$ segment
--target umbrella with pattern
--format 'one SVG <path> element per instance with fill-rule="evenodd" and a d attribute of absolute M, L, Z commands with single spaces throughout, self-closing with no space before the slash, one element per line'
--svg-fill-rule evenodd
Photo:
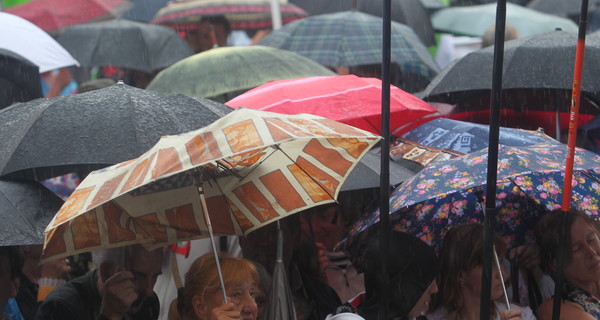
<path fill-rule="evenodd" d="M 487 163 L 487 148 L 476 152 L 448 160 L 435 162 L 426 167 L 414 177 L 401 185 L 392 194 L 390 200 L 391 223 L 395 229 L 405 230 L 419 237 L 439 250 L 442 237 L 446 229 L 454 225 L 469 222 L 482 222 L 484 218 L 482 204 L 486 185 Z M 544 213 L 561 207 L 564 175 L 564 162 L 567 145 L 555 143 L 553 144 L 541 144 L 527 147 L 512 147 L 500 145 L 498 160 L 498 174 L 496 206 L 499 210 L 497 217 L 497 231 L 513 244 L 520 244 L 526 233 L 532 230 L 539 216 Z M 600 218 L 600 156 L 586 150 L 578 149 L 575 155 L 575 160 L 572 196 L 572 206 L 586 212 L 595 219 Z M 374 234 L 379 216 L 379 211 L 367 214 L 358 220 L 342 242 L 345 249 L 351 253 L 361 252 L 364 240 Z M 360 253 L 357 257 L 357 263 L 362 264 Z"/>
<path fill-rule="evenodd" d="M 345 179 L 368 149 L 380 140 L 379 136 L 324 118 L 308 115 L 284 115 L 248 109 L 237 109 L 207 127 L 179 135 L 163 137 L 156 145 L 138 158 L 91 173 L 71 195 L 45 230 L 44 258 L 57 258 L 102 248 L 117 247 L 137 243 L 155 247 L 188 239 L 208 237 L 211 227 L 218 234 L 244 235 L 264 225 L 305 209 L 334 201 Z"/>

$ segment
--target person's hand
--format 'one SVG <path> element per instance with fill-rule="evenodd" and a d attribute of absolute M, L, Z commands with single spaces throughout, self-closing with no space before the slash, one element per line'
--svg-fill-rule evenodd
<path fill-rule="evenodd" d="M 44 263 L 39 266 L 40 278 L 61 279 L 65 279 L 71 270 L 67 259 L 59 259 L 48 262 Z"/>
<path fill-rule="evenodd" d="M 527 245 L 520 246 L 512 249 L 508 252 L 508 257 L 512 260 L 515 256 L 519 255 L 519 264 L 521 268 L 528 269 L 532 269 L 538 267 L 541 261 L 539 249 L 535 244 L 531 244 Z"/>
<path fill-rule="evenodd" d="M 102 299 L 102 303 L 100 313 L 109 319 L 122 319 L 125 314 L 129 309 L 131 305 L 138 297 L 133 283 L 134 277 L 132 273 L 128 271 L 122 271 L 116 273 L 105 281 L 103 288 L 101 291 Z"/>
<path fill-rule="evenodd" d="M 324 244 L 323 244 L 319 242 L 315 242 L 315 246 L 317 251 L 317 257 L 319 268 L 319 274 L 324 278 L 322 279 L 327 279 L 326 274 L 326 269 L 328 268 L 329 264 L 329 259 L 327 255 L 327 250 Z"/>
<path fill-rule="evenodd" d="M 516 309 L 512 309 L 512 310 L 505 311 L 501 311 L 501 319 L 504 320 L 520 320 L 521 318 L 521 310 Z"/>
<path fill-rule="evenodd" d="M 227 303 L 215 308 L 211 311 L 211 315 L 210 320 L 222 320 L 237 319 L 241 319 L 241 312 L 235 309 L 235 305 L 231 302 L 230 298 L 227 297 L 228 303 Z"/>

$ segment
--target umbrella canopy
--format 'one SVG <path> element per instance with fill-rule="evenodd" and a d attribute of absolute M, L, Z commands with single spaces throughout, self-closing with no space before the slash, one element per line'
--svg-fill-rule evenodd
<path fill-rule="evenodd" d="M 78 62 L 59 44 L 48 34 L 32 23 L 18 16 L 4 12 L 0 12 L 0 30 L 4 30 L 0 35 L 0 48 L 8 50 L 18 54 L 37 65 L 40 73 L 69 66 L 79 66 Z"/>
<path fill-rule="evenodd" d="M 451 226 L 467 222 L 482 222 L 484 218 L 482 205 L 486 184 L 487 162 L 487 148 L 476 152 L 449 160 L 432 163 L 415 176 L 398 187 L 390 197 L 391 222 L 395 229 L 403 229 L 419 237 L 439 250 L 444 231 Z M 540 215 L 561 206 L 564 175 L 564 163 L 568 146 L 562 144 L 542 144 L 528 147 L 512 147 L 499 145 L 497 192 L 496 205 L 499 209 L 497 216 L 497 230 L 508 242 L 519 245 L 526 232 L 531 232 Z M 575 159 L 572 199 L 573 207 L 586 212 L 596 219 L 600 217 L 600 187 L 600 156 L 586 150 L 577 149 Z M 355 223 L 343 242 L 345 248 L 353 253 L 359 253 L 366 238 L 373 236 L 375 232 L 374 227 L 379 219 L 379 211 L 364 216 Z"/>
<path fill-rule="evenodd" d="M 162 8 L 167 5 L 170 0 L 133 0 L 133 5 L 128 9 L 123 12 L 120 16 L 120 18 L 142 22 L 150 22 L 154 17 L 158 11 Z"/>
<path fill-rule="evenodd" d="M 45 228 L 52 219 L 63 203 L 60 198 L 39 183 L 31 181 L 13 181 L 4 179 L 0 179 L 0 218 L 3 222 L 0 225 L 0 246 L 23 245 L 38 245 L 43 243 L 43 232 Z"/>
<path fill-rule="evenodd" d="M 382 64 L 382 35 L 381 31 L 383 20 L 378 17 L 368 14 L 355 11 L 346 11 L 335 13 L 312 16 L 288 24 L 266 36 L 258 44 L 289 50 L 314 60 L 325 66 L 336 68 L 378 64 Z M 410 27 L 396 22 L 392 22 L 391 31 L 391 62 L 397 65 L 405 78 L 406 82 L 410 82 L 411 77 L 420 78 L 430 80 L 438 73 L 439 68 L 421 41 Z"/>
<path fill-rule="evenodd" d="M 85 93 L 62 97 L 41 99 L 14 105 L 0 111 L 0 149 L 4 151 L 0 156 L 0 174 L 18 176 L 43 180 L 66 173 L 84 171 L 84 173 L 137 157 L 157 142 L 162 135 L 181 133 L 208 125 L 229 112 L 231 108 L 206 99 L 194 99 L 181 95 L 163 94 L 134 88 L 121 83 L 113 86 Z"/>
<path fill-rule="evenodd" d="M 261 110 L 287 114 L 307 113 L 321 116 L 381 135 L 381 80 L 374 78 L 363 78 L 352 75 L 318 77 L 272 81 L 251 90 L 225 103 L 233 108 L 246 107 Z M 391 118 L 390 130 L 393 131 L 425 116 L 437 112 L 437 110 L 417 97 L 394 86 L 390 86 L 391 96 L 390 110 Z"/>
<path fill-rule="evenodd" d="M 509 41 L 504 45 L 504 65 L 502 85 L 503 91 L 503 105 L 514 112 L 502 114 L 504 119 L 526 119 L 520 122 L 535 122 L 539 126 L 544 126 L 547 132 L 551 132 L 552 126 L 540 121 L 556 119 L 548 113 L 562 112 L 564 118 L 568 118 L 568 111 L 572 86 L 573 64 L 566 61 L 574 61 L 577 34 L 561 31 L 554 31 L 547 33 Z M 460 105 L 452 112 L 474 111 L 478 101 L 484 102 L 480 109 L 489 109 L 493 54 L 493 46 L 472 52 L 448 66 L 433 80 L 421 95 L 425 101 L 435 101 Z M 600 34 L 593 33 L 586 38 L 586 59 L 584 63 L 581 87 L 582 96 L 592 99 L 596 104 L 600 102 L 599 90 L 600 84 L 595 76 L 600 70 L 600 66 L 594 63 L 600 56 Z M 580 112 L 585 115 L 595 115 L 600 111 L 597 105 L 587 103 L 581 105 Z M 560 121 L 565 126 L 569 121 Z M 588 121 L 582 116 L 582 122 Z"/>
<path fill-rule="evenodd" d="M 17 102 L 22 102 L 31 100 L 42 97 L 41 80 L 39 72 L 39 67 L 21 56 L 9 50 L 0 49 L 0 109 Z"/>
<path fill-rule="evenodd" d="M 344 183 L 342 187 L 341 191 L 346 191 L 371 188 L 376 188 L 380 186 L 380 178 L 381 154 L 379 148 L 374 148 L 367 152 L 364 156 L 352 171 Z M 397 185 L 413 177 L 423 167 L 416 165 L 405 165 L 405 162 L 401 161 L 390 161 L 389 166 L 389 181 L 391 186 Z"/>
<path fill-rule="evenodd" d="M 428 46 L 435 45 L 434 33 L 430 18 L 427 9 L 439 9 L 445 7 L 442 3 L 436 0 L 391 0 L 391 20 L 404 24 L 412 28 L 424 44 Z M 354 9 L 366 13 L 382 17 L 383 13 L 383 1 L 358 1 L 356 8 L 353 8 L 354 1 L 330 1 L 308 0 L 292 0 L 290 1 L 306 10 L 309 14 L 314 15 L 346 11 Z"/>
<path fill-rule="evenodd" d="M 7 9 L 6 12 L 19 16 L 31 22 L 47 32 L 58 32 L 63 28 L 74 25 L 88 22 L 111 19 L 117 17 L 120 13 L 131 5 L 131 2 L 127 0 L 35 0 Z"/>
<path fill-rule="evenodd" d="M 574 16 L 580 14 L 582 0 L 563 1 L 559 0 L 533 0 L 526 6 L 529 8 L 541 12 L 558 15 Z M 588 1 L 588 10 L 592 10 L 600 5 L 600 1 L 596 0 Z"/>
<path fill-rule="evenodd" d="M 494 25 L 496 10 L 496 3 L 492 3 L 483 5 L 460 7 L 450 7 L 442 9 L 433 14 L 431 19 L 435 30 L 442 32 L 451 33 L 459 35 L 477 37 L 482 37 L 488 28 Z M 569 19 L 553 15 L 546 14 L 511 3 L 506 3 L 506 23 L 514 26 L 519 32 L 522 37 L 549 32 L 559 28 L 565 31 L 576 33 L 578 29 L 577 25 Z"/>
<path fill-rule="evenodd" d="M 148 90 L 171 93 L 179 93 L 195 97 L 202 97 L 221 102 L 225 102 L 250 89 L 260 86 L 268 81 L 316 76 L 329 76 L 336 75 L 332 71 L 307 58 L 291 52 L 263 46 L 250 46 L 246 47 L 226 47 L 212 49 L 192 56 L 180 61 L 160 72 L 147 87 Z"/>
<path fill-rule="evenodd" d="M 230 23 L 232 29 L 255 29 L 272 28 L 271 8 L 271 4 L 270 0 L 190 0 L 188 1 L 171 1 L 166 6 L 159 10 L 154 18 L 151 22 L 164 25 L 179 25 L 194 24 L 200 21 L 204 17 L 225 16 Z M 306 12 L 295 5 L 287 3 L 287 0 L 279 0 L 280 4 L 281 17 L 284 24 L 307 16 Z"/>
<path fill-rule="evenodd" d="M 150 246 L 161 246 L 183 240 L 208 236 L 206 215 L 210 217 L 214 231 L 219 234 L 245 235 L 261 226 L 313 206 L 333 202 L 342 184 L 354 166 L 373 144 L 379 141 L 379 136 L 324 118 L 308 115 L 284 115 L 249 109 L 238 109 L 204 128 L 175 136 L 166 136 L 139 158 L 91 173 L 71 195 L 46 229 L 45 235 L 44 256 L 57 258 L 95 249 L 141 243 Z"/>
<path fill-rule="evenodd" d="M 69 27 L 57 40 L 62 45 L 79 61 L 82 66 L 90 67 L 97 66 L 115 66 L 143 71 L 148 73 L 165 68 L 178 61 L 194 54 L 188 44 L 173 30 L 169 28 L 150 24 L 120 19 L 85 24 Z"/>

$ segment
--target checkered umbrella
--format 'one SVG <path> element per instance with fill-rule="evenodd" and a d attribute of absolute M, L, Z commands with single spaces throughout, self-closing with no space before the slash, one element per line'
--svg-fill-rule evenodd
<path fill-rule="evenodd" d="M 76 253 L 140 243 L 153 248 L 183 240 L 208 237 L 213 228 L 217 234 L 244 235 L 264 225 L 310 207 L 334 201 L 344 181 L 356 164 L 372 145 L 379 141 L 379 136 L 327 119 L 310 115 L 284 115 L 241 108 L 218 120 L 205 128 L 174 136 L 165 136 L 152 148 L 138 158 L 91 173 L 67 200 L 45 231 L 44 259 L 65 257 Z"/>
<path fill-rule="evenodd" d="M 312 59 L 323 65 L 336 68 L 341 67 L 350 67 L 382 63 L 382 18 L 356 11 L 345 11 L 336 13 L 311 16 L 307 18 L 292 22 L 266 36 L 259 44 L 292 51 Z M 399 23 L 392 22 L 391 31 L 391 62 L 396 63 L 404 74 L 415 74 L 430 80 L 438 73 L 439 68 L 421 41 L 411 28 Z"/>

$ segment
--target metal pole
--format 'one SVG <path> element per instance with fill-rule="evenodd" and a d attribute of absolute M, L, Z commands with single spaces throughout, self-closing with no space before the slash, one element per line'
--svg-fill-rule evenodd
<path fill-rule="evenodd" d="M 496 195 L 497 171 L 499 136 L 499 129 L 500 109 L 502 104 L 501 97 L 502 91 L 504 42 L 505 36 L 506 0 L 499 0 L 497 4 L 494 47 L 493 72 L 492 80 L 490 121 L 487 176 L 485 212 L 483 260 L 483 265 L 481 285 L 480 316 L 480 320 L 489 320 L 491 307 L 491 282 L 493 258 L 493 242 L 497 209 L 495 205 Z"/>
<path fill-rule="evenodd" d="M 390 195 L 389 172 L 389 154 L 390 132 L 390 87 L 391 83 L 390 72 L 391 48 L 391 0 L 384 0 L 383 13 L 382 50 L 382 100 L 381 113 L 382 117 L 381 130 L 381 134 L 383 138 L 381 144 L 380 198 L 380 246 L 382 254 L 382 279 L 388 279 L 389 275 L 388 264 L 389 240 L 390 229 L 389 224 L 389 199 Z M 385 281 L 382 285 L 380 296 L 379 320 L 389 320 L 389 283 Z"/>

